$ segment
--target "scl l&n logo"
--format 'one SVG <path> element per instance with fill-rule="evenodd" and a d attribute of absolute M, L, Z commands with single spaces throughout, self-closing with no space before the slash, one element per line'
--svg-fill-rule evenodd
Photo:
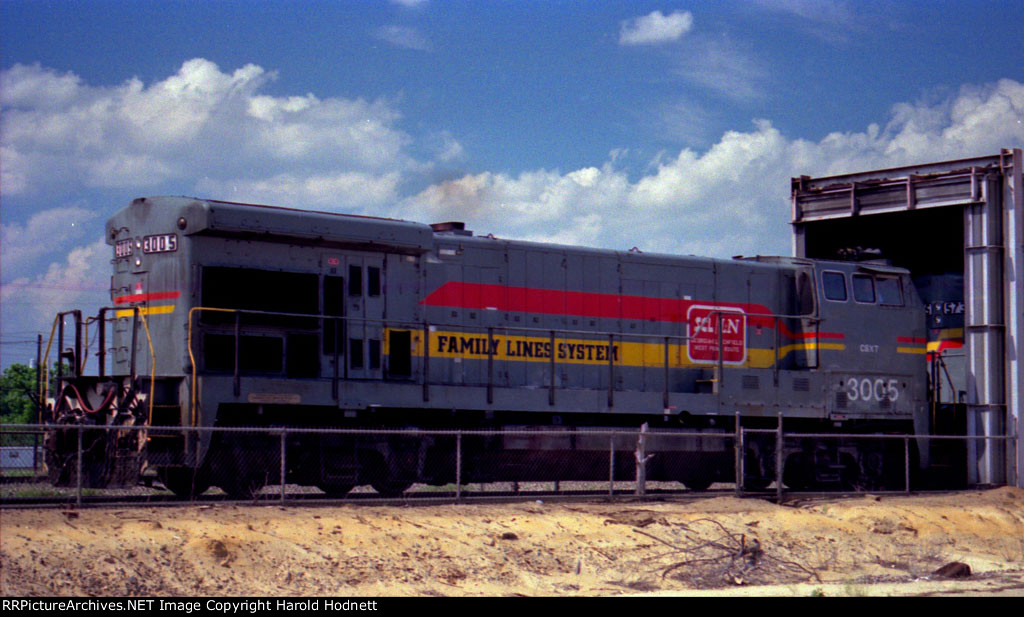
<path fill-rule="evenodd" d="M 692 305 L 687 313 L 688 337 L 688 356 L 692 362 L 719 362 L 719 346 L 722 350 L 722 363 L 741 364 L 746 361 L 746 316 L 742 309 L 731 307 L 721 307 L 701 305 Z"/>

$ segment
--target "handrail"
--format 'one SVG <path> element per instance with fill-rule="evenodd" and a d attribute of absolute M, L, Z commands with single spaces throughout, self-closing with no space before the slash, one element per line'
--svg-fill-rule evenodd
<path fill-rule="evenodd" d="M 426 322 L 407 322 L 398 320 L 300 313 L 293 313 L 197 306 L 190 308 L 188 315 L 187 334 L 187 347 L 191 368 L 190 399 L 190 418 L 192 427 L 197 425 L 197 366 L 193 343 L 193 315 L 200 311 L 313 319 L 388 325 L 414 329 L 422 329 L 429 338 L 430 327 Z M 451 324 L 463 330 L 479 330 L 492 339 L 495 331 L 545 334 L 551 339 L 572 335 L 598 338 L 609 337 L 609 345 L 613 345 L 615 336 L 621 339 L 649 339 L 657 337 L 664 340 L 665 350 L 663 362 L 665 370 L 669 369 L 668 347 L 674 341 L 679 344 L 692 340 L 695 336 L 566 329 L 537 328 L 525 326 L 481 326 L 462 324 Z M 154 405 L 155 389 L 156 358 L 152 337 L 144 311 L 137 306 L 132 308 L 134 319 L 141 318 L 146 335 L 151 359 L 151 372 L 148 416 L 151 423 Z M 44 378 L 40 380 L 40 399 L 42 402 L 49 385 L 48 359 L 54 336 L 65 315 L 78 313 L 70 311 L 57 314 L 54 320 L 42 363 Z M 779 326 L 778 319 L 802 319 L 821 323 L 822 318 L 787 314 L 739 312 L 746 318 L 754 317 L 774 319 L 776 331 Z M 738 312 L 729 308 L 716 308 L 711 310 L 705 320 L 718 316 L 719 326 L 718 356 L 719 374 L 722 370 L 724 345 L 721 334 L 721 322 L 723 314 Z M 552 374 L 549 386 L 554 394 L 556 359 L 551 355 Z M 609 353 L 610 381 L 614 378 L 614 357 Z M 100 340 L 104 339 L 105 320 L 99 320 Z M 488 378 L 488 399 L 493 400 L 493 383 Z M 614 383 L 609 383 L 609 401 L 613 400 Z M 423 343 L 425 353 L 429 354 L 429 341 L 425 339 Z M 493 359 L 489 350 L 489 372 L 493 371 Z M 779 349 L 775 344 L 775 363 L 777 368 Z M 427 385 L 429 373 L 425 372 L 423 385 Z M 666 379 L 665 396 L 667 401 L 668 387 Z M 101 311 L 101 317 L 105 311 L 111 307 L 104 307 Z M 430 355 L 424 355 L 428 362 Z M 239 332 L 236 326 L 236 339 Z"/>
<path fill-rule="evenodd" d="M 303 313 L 295 313 L 199 306 L 189 309 L 187 346 L 191 369 L 190 400 L 190 415 L 192 427 L 197 425 L 197 364 L 192 342 L 194 313 L 201 311 L 229 313 L 236 315 L 234 335 L 237 340 L 240 335 L 239 319 L 241 315 L 259 315 L 362 323 L 404 328 L 411 330 L 419 330 L 423 333 L 424 365 L 423 377 L 424 401 L 429 400 L 429 334 L 433 326 L 446 324 L 430 324 L 426 322 L 408 322 L 399 320 Z M 488 403 L 493 402 L 493 359 L 492 350 L 495 330 L 506 332 L 546 334 L 549 340 L 570 335 L 598 338 L 608 337 L 608 345 L 613 346 L 615 338 L 624 339 L 646 339 L 659 338 L 665 340 L 664 369 L 669 370 L 668 346 L 674 342 L 680 344 L 690 341 L 695 336 L 566 329 L 557 329 L 522 326 L 507 326 L 451 324 L 461 330 L 478 331 L 488 336 Z M 739 312 L 729 308 L 717 308 L 710 311 L 705 321 L 717 316 L 720 323 L 724 313 L 741 314 L 745 317 L 773 318 L 775 330 L 779 327 L 779 319 L 802 319 L 820 322 L 822 318 L 788 314 Z M 609 353 L 609 405 L 614 405 L 614 355 Z M 723 370 L 723 342 L 719 323 L 718 360 L 719 381 Z M 554 368 L 557 364 L 553 353 L 551 360 L 552 372 L 548 386 L 553 397 L 555 384 Z M 238 349 L 235 351 L 235 376 L 238 381 Z M 775 344 L 775 367 L 777 371 L 779 349 Z M 667 378 L 663 397 L 667 402 L 669 391 Z"/>
<path fill-rule="evenodd" d="M 40 380 L 40 401 L 44 400 L 44 394 L 49 388 L 49 353 L 52 346 L 54 335 L 58 329 L 63 330 L 63 319 L 67 314 L 75 315 L 76 323 L 76 357 L 74 361 L 75 374 L 81 375 L 84 371 L 87 360 L 88 348 L 88 324 L 92 321 L 98 321 L 100 331 L 97 336 L 102 346 L 105 342 L 104 334 L 105 322 L 102 317 L 110 307 L 102 307 L 97 318 L 90 317 L 85 322 L 85 352 L 81 351 L 82 339 L 82 324 L 81 311 L 69 311 L 58 313 L 54 320 L 47 346 L 46 351 L 41 360 L 43 374 L 46 378 Z M 148 418 L 151 423 L 154 404 L 156 363 L 155 350 L 145 314 L 137 306 L 132 308 L 133 312 L 133 318 L 141 317 L 146 334 L 151 360 L 151 370 Z M 61 361 L 58 357 L 58 368 L 61 368 Z M 101 377 L 105 371 L 101 368 L 99 372 Z M 44 406 L 40 404 L 40 415 Z M 64 344 L 61 339 L 60 345 Z"/>
<path fill-rule="evenodd" d="M 196 427 L 196 362 L 192 347 L 192 334 L 193 314 L 197 311 L 203 311 L 233 313 L 238 311 L 235 309 L 229 309 L 210 307 L 197 307 L 190 308 L 188 315 L 187 334 L 187 349 L 190 361 L 191 369 L 190 396 L 190 410 L 191 426 Z"/>
<path fill-rule="evenodd" d="M 232 309 L 208 307 L 193 307 L 189 310 L 205 310 L 238 313 L 249 315 L 262 315 L 278 317 L 290 317 L 310 319 L 328 319 L 357 322 L 368 324 L 385 324 L 410 329 L 422 329 L 423 321 L 406 321 L 394 319 L 384 319 L 350 316 L 338 316 L 315 313 L 297 313 L 266 311 L 247 309 Z M 575 334 L 594 337 L 611 335 L 640 339 L 662 337 L 667 336 L 672 339 L 681 341 L 693 338 L 685 335 L 669 335 L 649 333 L 635 333 L 601 330 L 555 329 L 557 335 Z M 533 332 L 546 335 L 552 332 L 551 328 L 506 325 L 496 326 L 465 324 L 446 324 L 436 323 L 431 325 L 440 326 L 449 325 L 463 329 L 477 329 L 484 335 L 489 327 L 499 330 L 528 333 Z M 746 317 L 789 319 L 801 319 L 819 322 L 824 321 L 823 318 L 789 314 L 737 312 L 728 308 L 717 308 L 709 311 L 710 315 L 722 312 L 740 314 Z"/>
<path fill-rule="evenodd" d="M 141 318 L 145 330 L 149 348 L 151 355 L 151 374 L 150 385 L 148 418 L 147 423 L 152 426 L 152 421 L 155 393 L 155 365 L 156 365 L 154 348 L 147 320 L 144 311 L 140 311 L 138 306 L 133 308 Z"/>
<path fill-rule="evenodd" d="M 42 411 L 45 406 L 45 400 L 44 395 L 49 389 L 49 376 L 48 357 L 52 344 L 54 336 L 56 332 L 58 319 L 63 319 L 59 313 L 54 319 L 47 345 L 46 351 L 41 362 L 43 375 L 43 379 L 40 379 L 39 384 L 40 389 L 39 396 L 40 405 L 39 406 L 39 416 L 38 420 L 42 423 Z"/>

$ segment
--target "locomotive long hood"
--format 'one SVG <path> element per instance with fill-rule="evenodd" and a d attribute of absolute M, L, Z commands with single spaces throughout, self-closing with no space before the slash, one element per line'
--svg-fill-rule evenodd
<path fill-rule="evenodd" d="M 380 244 L 419 253 L 429 250 L 433 243 L 433 231 L 429 225 L 393 219 L 300 210 L 290 208 L 199 199 L 186 197 L 152 197 L 135 199 L 129 208 L 136 221 L 184 212 L 176 221 L 167 221 L 185 235 L 205 235 L 279 237 L 299 241 L 336 242 L 371 245 Z M 126 212 L 122 212 L 109 219 L 108 229 L 117 229 L 126 226 Z M 295 216 L 295 212 L 302 212 L 302 217 Z"/>

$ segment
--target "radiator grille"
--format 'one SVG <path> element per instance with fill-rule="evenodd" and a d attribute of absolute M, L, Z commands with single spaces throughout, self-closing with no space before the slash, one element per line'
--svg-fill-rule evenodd
<path fill-rule="evenodd" d="M 843 410 L 847 409 L 848 401 L 848 397 L 846 391 L 840 391 L 836 393 L 835 403 L 836 409 L 840 409 Z"/>

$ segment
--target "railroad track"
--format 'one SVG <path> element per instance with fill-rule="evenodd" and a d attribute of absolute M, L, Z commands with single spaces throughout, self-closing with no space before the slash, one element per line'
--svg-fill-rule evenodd
<path fill-rule="evenodd" d="M 701 491 L 662 488 L 648 489 L 643 497 L 636 494 L 633 489 L 617 489 L 611 493 L 606 489 L 566 490 L 472 490 L 465 488 L 457 494 L 454 490 L 413 490 L 396 497 L 386 497 L 374 492 L 353 492 L 341 497 L 332 497 L 323 493 L 298 490 L 286 490 L 283 498 L 271 488 L 248 500 L 238 500 L 221 493 L 204 494 L 190 499 L 184 499 L 166 492 L 122 494 L 92 494 L 89 488 L 79 501 L 72 490 L 64 489 L 60 494 L 42 495 L 0 495 L 0 508 L 78 507 L 79 502 L 82 507 L 211 505 L 218 504 L 255 505 L 336 505 L 340 504 L 397 505 L 444 503 L 565 501 L 601 499 L 617 499 L 706 498 L 735 495 L 734 488 L 724 488 Z M 34 485 L 40 490 L 61 491 L 46 485 Z M 767 493 L 750 494 L 750 496 L 765 496 Z M 149 488 L 141 484 L 137 490 Z"/>
<path fill-rule="evenodd" d="M 736 496 L 735 489 L 726 483 L 702 492 L 685 489 L 652 488 L 638 496 L 633 488 L 616 489 L 611 494 L 607 489 L 549 490 L 473 490 L 466 486 L 458 494 L 453 490 L 412 490 L 396 497 L 386 497 L 366 489 L 359 489 L 342 497 L 334 497 L 299 487 L 287 487 L 284 497 L 272 487 L 264 490 L 253 499 L 237 500 L 215 491 L 188 500 L 140 483 L 138 490 L 161 491 L 142 494 L 84 494 L 79 502 L 74 492 L 36 496 L 0 496 L 0 508 L 51 508 L 62 507 L 81 508 L 210 506 L 222 504 L 261 506 L 279 505 L 284 506 L 367 505 L 396 506 L 467 503 L 506 503 L 561 502 L 603 500 L 663 500 L 668 499 L 684 501 Z M 882 491 L 860 492 L 848 490 L 785 492 L 783 504 L 798 507 L 839 498 L 856 498 L 907 495 L 905 491 Z M 775 491 L 744 492 L 743 497 L 776 501 Z M 912 494 L 942 494 L 956 491 L 946 490 L 916 491 Z M 44 490 L 59 491 L 43 483 Z"/>

